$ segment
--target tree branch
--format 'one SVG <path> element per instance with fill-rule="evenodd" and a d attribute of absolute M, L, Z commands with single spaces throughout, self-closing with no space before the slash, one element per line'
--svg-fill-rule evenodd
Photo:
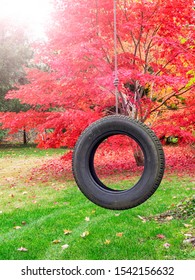
<path fill-rule="evenodd" d="M 171 98 L 175 96 L 179 96 L 182 95 L 193 88 L 195 86 L 191 86 L 193 87 L 188 88 L 182 92 L 179 93 L 175 92 L 174 92 L 170 94 L 162 101 L 160 105 L 159 105 L 155 108 L 150 111 L 150 113 L 151 113 L 157 110 L 161 107 Z M 182 87 L 179 91 L 183 90 L 184 89 L 186 88 L 184 87 Z"/>

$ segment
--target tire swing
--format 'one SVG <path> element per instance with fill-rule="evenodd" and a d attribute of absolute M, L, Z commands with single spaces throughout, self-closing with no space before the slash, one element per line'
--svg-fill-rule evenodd
<path fill-rule="evenodd" d="M 151 129 L 139 121 L 130 118 L 126 116 L 118 115 L 118 80 L 117 73 L 116 34 L 116 0 L 114 0 L 115 5 L 114 6 L 115 16 L 114 20 L 115 32 L 115 79 L 114 83 L 116 91 L 116 115 L 105 117 L 91 124 L 80 136 L 75 146 L 73 154 L 73 161 L 72 165 L 74 178 L 81 192 L 92 202 L 102 207 L 114 210 L 123 210 L 135 207 L 146 201 L 157 189 L 163 177 L 165 164 L 164 153 L 160 141 Z M 117 135 L 124 135 L 136 142 L 143 154 L 144 162 L 144 166 L 142 174 L 138 181 L 135 184 L 129 183 L 129 188 L 124 190 L 113 189 L 105 185 L 100 179 L 97 174 L 95 166 L 95 155 L 101 143 L 105 142 L 110 137 Z"/>

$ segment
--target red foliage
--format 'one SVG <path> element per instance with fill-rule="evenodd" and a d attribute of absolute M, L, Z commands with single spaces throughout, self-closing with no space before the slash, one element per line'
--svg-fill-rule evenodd
<path fill-rule="evenodd" d="M 36 128 L 39 132 L 39 147 L 56 147 L 65 146 L 72 148 L 81 132 L 92 122 L 114 110 L 115 101 L 113 81 L 114 61 L 113 36 L 113 1 L 103 0 L 96 1 L 80 0 L 54 0 L 55 8 L 51 24 L 48 28 L 48 41 L 44 44 L 36 45 L 36 53 L 35 62 L 45 66 L 28 69 L 28 84 L 20 86 L 18 90 L 9 92 L 7 98 L 19 98 L 21 102 L 30 104 L 32 108 L 29 112 L 16 114 L 10 113 L 5 114 L 1 119 L 4 128 L 11 128 L 12 133 L 23 127 L 28 128 Z M 193 0 L 157 0 L 153 1 L 133 0 L 129 1 L 119 0 L 117 6 L 118 45 L 119 89 L 120 93 L 119 104 L 121 113 L 129 115 L 142 121 L 149 121 L 160 138 L 167 136 L 179 136 L 179 143 L 190 143 L 194 141 L 193 133 L 195 129 L 194 118 L 194 74 L 193 70 L 195 59 L 194 39 L 195 41 L 193 6 Z M 128 167 L 126 155 L 113 164 L 109 163 L 106 168 L 112 170 L 116 167 L 122 170 Z M 175 97 L 177 104 L 171 102 Z"/>
<path fill-rule="evenodd" d="M 23 129 L 25 128 L 26 130 L 27 131 L 33 128 L 38 127 L 43 123 L 44 123 L 46 118 L 48 117 L 49 113 L 39 112 L 32 110 L 28 110 L 30 111 L 17 113 L 13 112 L 0 113 L 0 121 L 3 125 L 2 126 L 3 129 L 9 129 L 10 131 L 10 133 L 16 133 L 18 130 Z"/>
<path fill-rule="evenodd" d="M 181 147 L 179 146 L 175 147 L 169 146 L 165 148 L 166 160 L 167 171 L 171 172 L 172 173 L 177 173 L 185 175 L 190 175 L 194 177 L 195 165 L 195 148 L 189 147 Z"/>
<path fill-rule="evenodd" d="M 177 137 L 178 139 L 178 144 L 182 145 L 185 144 L 190 144 L 195 143 L 195 133 L 194 135 L 195 129 L 195 95 L 192 95 L 187 97 L 185 103 L 186 107 L 174 112 L 170 115 L 170 113 L 167 113 L 161 120 L 154 123 L 153 128 L 156 133 L 159 137 L 165 144 L 165 139 L 166 139 L 170 136 Z"/>
<path fill-rule="evenodd" d="M 6 98 L 18 98 L 23 102 L 33 106 L 36 118 L 37 112 L 47 112 L 40 128 L 50 135 L 39 137 L 41 147 L 58 147 L 62 145 L 73 146 L 77 137 L 84 128 L 95 119 L 100 118 L 114 109 L 115 103 L 113 80 L 114 60 L 113 35 L 113 1 L 97 0 L 78 0 L 54 0 L 55 9 L 51 24 L 48 28 L 48 41 L 44 44 L 36 45 L 36 54 L 35 61 L 43 67 L 28 70 L 28 85 L 19 86 L 19 90 L 11 91 Z M 195 93 L 193 80 L 194 74 L 192 70 L 194 65 L 194 42 L 195 36 L 194 27 L 193 0 L 151 1 L 133 0 L 129 1 L 119 0 L 117 4 L 117 14 L 118 62 L 120 85 L 119 83 L 120 97 L 119 102 L 121 113 L 129 115 L 134 118 L 138 118 L 142 121 L 153 120 L 158 112 L 158 120 L 166 116 L 164 130 L 173 125 L 166 121 L 172 119 L 172 109 L 167 116 L 162 114 L 168 107 L 167 102 L 172 98 L 178 98 L 190 91 L 190 95 L 184 97 L 187 98 Z M 173 116 L 175 125 L 180 136 L 189 124 L 188 119 L 180 130 L 180 118 Z M 188 114 L 192 115 L 192 108 L 185 103 L 180 102 Z M 27 114 L 21 113 L 21 118 L 28 118 Z M 13 119 L 12 127 L 19 127 Z M 38 127 L 35 119 L 34 126 L 31 121 L 31 127 Z M 70 140 L 70 132 L 74 140 Z M 8 127 L 4 119 L 4 126 Z M 156 131 L 162 130 L 161 126 Z M 186 139 L 187 134 L 182 139 Z"/>
<path fill-rule="evenodd" d="M 99 151 L 95 161 L 95 168 L 98 176 L 101 180 L 110 176 L 110 175 L 117 180 L 121 179 L 121 180 L 134 178 L 136 176 L 141 176 L 142 171 L 144 167 L 137 167 L 134 157 L 132 155 L 132 149 L 128 150 L 128 149 L 121 146 L 120 149 L 111 150 L 110 147 L 108 147 Z M 181 176 L 185 176 L 188 175 L 194 177 L 195 163 L 195 148 L 187 146 L 179 147 L 181 146 L 166 146 L 164 149 L 165 153 L 166 165 L 165 175 L 174 174 Z M 65 180 L 66 179 L 72 179 L 72 150 L 64 156 L 60 158 L 50 160 L 46 163 L 40 168 L 35 171 L 35 179 L 38 173 L 45 180 L 51 177 L 50 176 Z"/>

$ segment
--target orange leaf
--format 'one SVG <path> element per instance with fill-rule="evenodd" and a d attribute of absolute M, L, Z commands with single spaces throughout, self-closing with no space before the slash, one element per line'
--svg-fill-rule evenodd
<path fill-rule="evenodd" d="M 52 242 L 53 244 L 57 244 L 61 242 L 60 240 L 53 240 Z"/>
<path fill-rule="evenodd" d="M 117 238 L 118 237 L 122 237 L 123 236 L 123 232 L 118 232 L 120 233 L 116 233 Z"/>
<path fill-rule="evenodd" d="M 65 235 L 68 235 L 72 233 L 72 231 L 67 229 L 65 229 L 64 232 Z"/>

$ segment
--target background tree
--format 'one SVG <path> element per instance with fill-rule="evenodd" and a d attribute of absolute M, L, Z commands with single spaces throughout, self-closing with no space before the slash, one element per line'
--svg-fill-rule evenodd
<path fill-rule="evenodd" d="M 106 0 L 94 0 L 90 2 L 86 0 L 68 1 L 59 0 L 54 2 L 55 9 L 52 22 L 48 30 L 48 40 L 46 44 L 38 47 L 37 61 L 43 63 L 48 66 L 48 71 L 43 71 L 37 68 L 28 70 L 28 79 L 30 83 L 20 86 L 19 90 L 10 92 L 6 98 L 19 98 L 21 102 L 29 104 L 35 109 L 22 114 L 12 126 L 13 130 L 20 127 L 23 121 L 31 120 L 34 111 L 34 122 L 29 121 L 27 126 L 36 126 L 40 131 L 39 146 L 54 147 L 64 146 L 73 147 L 82 130 L 96 119 L 113 112 L 115 105 L 115 100 L 113 82 L 114 60 L 113 37 L 113 2 Z M 186 117 L 185 127 L 181 125 L 179 114 L 175 118 L 176 112 L 182 109 L 185 114 L 190 116 L 194 114 L 192 108 L 194 100 L 189 97 L 194 95 L 194 76 L 193 68 L 195 55 L 194 48 L 195 33 L 194 28 L 193 3 L 191 0 L 150 1 L 136 0 L 119 0 L 117 7 L 118 30 L 117 35 L 118 44 L 119 88 L 119 97 L 120 113 L 127 115 L 152 125 L 161 138 L 172 136 L 173 120 L 179 141 L 188 142 L 194 141 L 194 124 L 190 122 L 190 118 Z M 2 120 L 7 128 L 6 120 L 10 118 L 6 115 Z M 163 125 L 164 135 L 160 132 Z"/>
<path fill-rule="evenodd" d="M 20 85 L 27 83 L 27 80 L 25 76 L 24 66 L 27 66 L 29 61 L 32 57 L 32 51 L 29 45 L 28 39 L 25 33 L 24 27 L 15 24 L 9 19 L 0 19 L 0 112 L 18 112 L 30 110 L 30 106 L 26 104 L 21 104 L 18 99 L 6 100 L 5 96 L 8 91 L 12 89 L 16 89 L 15 86 L 16 83 Z M 24 137 L 24 143 L 27 142 L 25 129 L 23 129 Z M 1 135 L 4 136 L 6 132 L 1 130 Z"/>

